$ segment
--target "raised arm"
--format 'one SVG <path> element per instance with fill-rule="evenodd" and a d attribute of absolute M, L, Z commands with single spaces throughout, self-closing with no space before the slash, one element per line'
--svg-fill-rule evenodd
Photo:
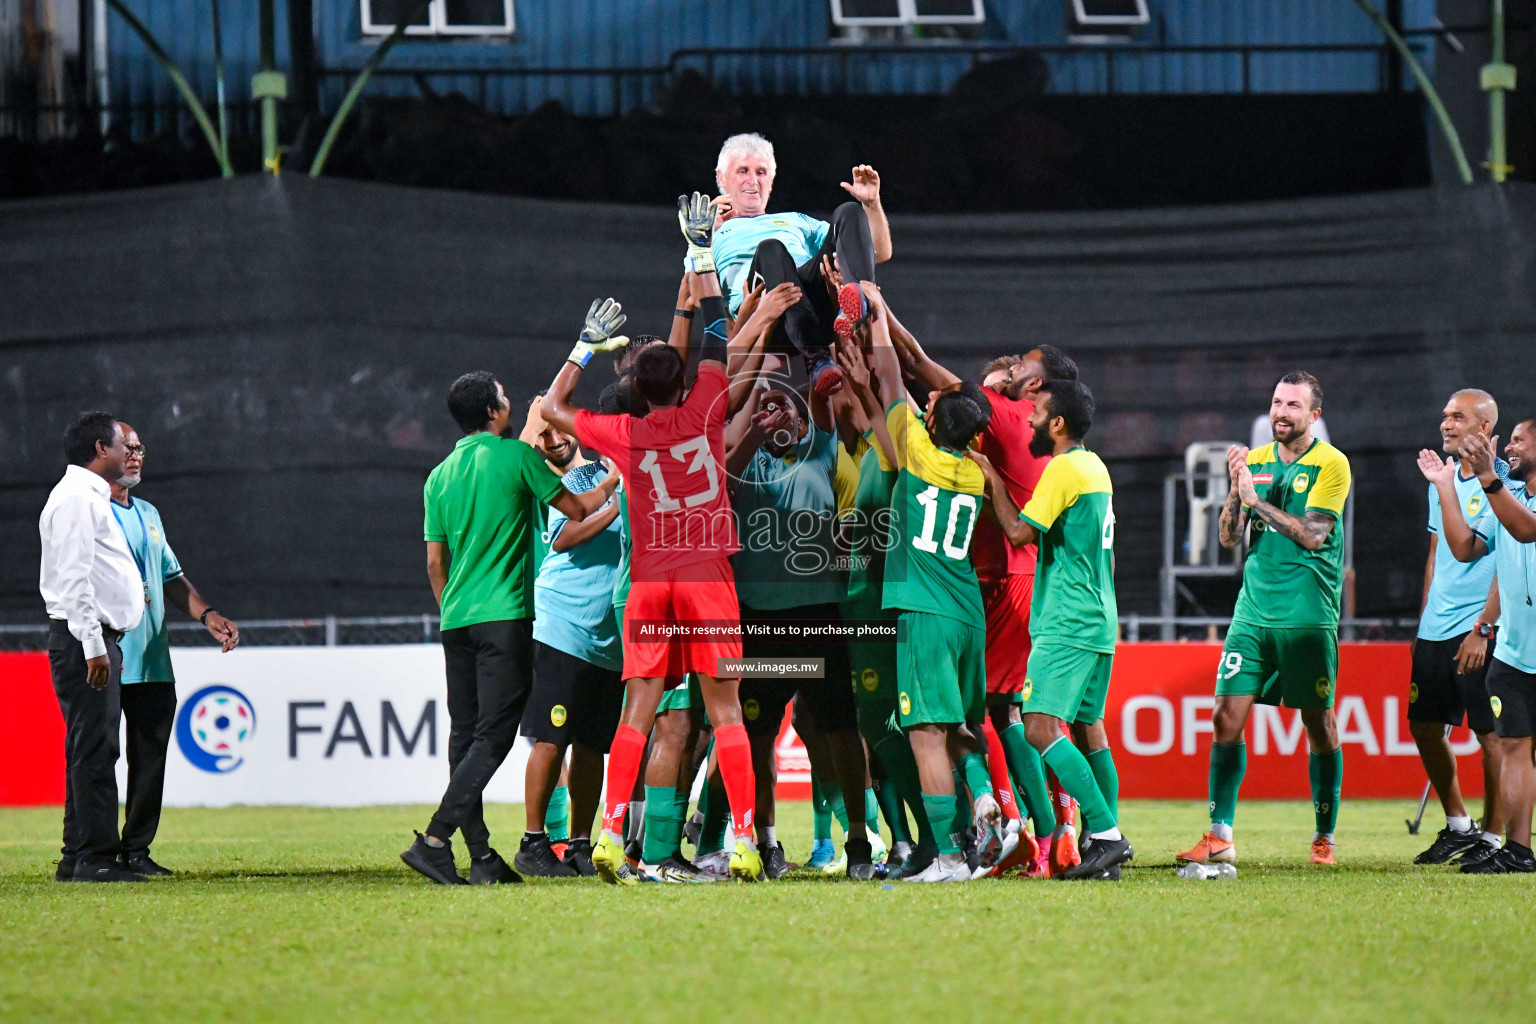
<path fill-rule="evenodd" d="M 691 327 L 696 311 L 697 301 L 692 292 L 690 275 L 685 272 L 681 280 L 667 343 L 671 347 L 678 351 L 686 365 L 690 343 Z"/>
<path fill-rule="evenodd" d="M 986 457 L 976 450 L 968 450 L 965 455 L 980 466 L 986 479 L 986 490 L 998 525 L 1013 546 L 1022 547 L 1037 542 L 1038 532 L 1034 526 L 1020 517 L 1020 510 L 1009 493 L 1005 481 Z"/>
<path fill-rule="evenodd" d="M 733 414 L 745 401 L 763 364 L 768 340 L 783 313 L 800 300 L 801 291 L 795 284 L 785 282 L 761 296 L 750 316 L 731 339 L 728 348 L 727 368 L 730 381 L 729 408 Z"/>
<path fill-rule="evenodd" d="M 1442 459 L 1435 453 L 1426 449 L 1420 452 L 1418 459 L 1419 468 L 1429 482 L 1435 486 L 1441 508 L 1441 536 L 1453 556 L 1460 562 L 1472 562 L 1488 553 L 1487 545 L 1470 527 L 1462 512 L 1459 499 L 1455 492 L 1454 481 L 1458 466 L 1454 459 Z"/>
<path fill-rule="evenodd" d="M 1500 486 L 1492 491 L 1488 491 L 1499 478 L 1496 471 L 1494 458 L 1499 438 L 1495 435 L 1491 440 L 1478 433 L 1474 433 L 1463 440 L 1460 453 L 1468 461 L 1487 494 L 1489 507 L 1512 537 L 1522 543 L 1536 542 L 1536 514 L 1512 494 L 1507 486 Z"/>
<path fill-rule="evenodd" d="M 852 392 L 861 408 L 861 415 L 866 424 L 865 429 L 873 433 L 874 441 L 891 465 L 897 465 L 895 446 L 886 422 L 885 411 L 876 390 L 878 383 L 865 360 L 862 350 L 850 340 L 841 340 L 833 352 L 845 372 L 845 379 L 850 385 L 843 390 Z M 878 321 L 871 330 L 876 337 L 888 337 L 880 333 L 886 328 Z"/>
<path fill-rule="evenodd" d="M 1248 524 L 1248 515 L 1242 506 L 1242 501 L 1237 481 L 1246 465 L 1248 449 L 1242 446 L 1232 446 L 1228 452 L 1228 465 L 1231 482 L 1228 495 L 1219 517 L 1219 540 L 1224 549 L 1235 549 L 1241 542 Z"/>
<path fill-rule="evenodd" d="M 737 416 L 748 418 L 746 428 L 736 446 L 728 451 L 726 465 L 728 475 L 734 480 L 739 477 L 763 443 L 778 430 L 789 428 L 788 413 L 782 409 L 769 410 L 755 410 L 749 415 L 745 410 Z"/>
<path fill-rule="evenodd" d="M 930 390 L 943 390 L 958 383 L 960 378 L 944 367 L 928 357 L 915 338 L 892 313 L 889 326 L 891 337 L 904 365 L 918 382 Z"/>
<path fill-rule="evenodd" d="M 870 227 L 876 264 L 886 262 L 892 257 L 893 247 L 889 224 L 880 198 L 880 176 L 870 165 L 858 165 L 852 169 L 853 182 L 840 182 L 842 188 L 859 201 L 866 215 Z"/>
<path fill-rule="evenodd" d="M 627 345 L 629 339 L 617 333 L 627 319 L 620 304 L 611 298 L 594 300 L 587 314 L 578 341 L 539 404 L 539 413 L 547 423 L 566 433 L 575 435 L 575 407 L 569 402 L 584 368 L 595 353 L 613 351 Z"/>

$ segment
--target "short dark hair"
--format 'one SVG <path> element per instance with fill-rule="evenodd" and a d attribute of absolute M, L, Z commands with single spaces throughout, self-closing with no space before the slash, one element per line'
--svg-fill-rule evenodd
<path fill-rule="evenodd" d="M 676 350 L 666 345 L 651 345 L 642 349 L 636 356 L 633 365 L 634 387 L 638 397 L 645 399 L 648 405 L 666 405 L 672 403 L 682 390 L 684 382 L 684 366 L 682 358 Z"/>
<path fill-rule="evenodd" d="M 654 344 L 664 343 L 666 339 L 652 334 L 640 334 L 633 337 L 628 345 L 621 349 L 615 354 L 614 363 L 616 374 L 623 375 L 633 364 L 634 360 L 640 351 Z"/>
<path fill-rule="evenodd" d="M 1059 416 L 1063 418 L 1068 438 L 1075 441 L 1081 441 L 1092 426 L 1096 405 L 1092 394 L 1085 384 L 1075 380 L 1052 379 L 1041 385 L 1040 394 L 1050 396 L 1049 411 L 1051 419 Z"/>
<path fill-rule="evenodd" d="M 634 392 L 632 375 L 626 374 L 604 388 L 599 397 L 599 411 L 604 414 L 630 414 L 643 417 L 649 410 L 648 404 Z"/>
<path fill-rule="evenodd" d="M 490 421 L 490 410 L 499 405 L 497 390 L 497 380 L 491 372 L 482 370 L 465 373 L 452 384 L 447 395 L 448 408 L 455 421 L 466 435 L 485 429 Z"/>
<path fill-rule="evenodd" d="M 64 451 L 69 464 L 85 466 L 95 459 L 97 442 L 111 448 L 115 440 L 117 419 L 110 413 L 103 411 L 86 411 L 78 414 L 64 432 Z"/>
<path fill-rule="evenodd" d="M 957 451 L 968 447 L 971 440 L 990 423 L 992 408 L 980 386 L 972 382 L 962 382 L 958 389 L 940 396 L 935 402 L 932 413 L 933 440 L 942 447 Z"/>
<path fill-rule="evenodd" d="M 1323 401 L 1323 393 L 1319 382 L 1316 377 L 1307 372 L 1298 370 L 1287 373 L 1279 380 L 1281 384 L 1305 386 L 1309 387 L 1312 395 L 1312 407 L 1321 409 Z"/>
<path fill-rule="evenodd" d="M 1042 344 L 1036 347 L 1041 354 L 1041 364 L 1047 381 L 1054 380 L 1077 381 L 1079 376 L 1079 368 L 1075 361 L 1066 355 L 1054 345 Z"/>

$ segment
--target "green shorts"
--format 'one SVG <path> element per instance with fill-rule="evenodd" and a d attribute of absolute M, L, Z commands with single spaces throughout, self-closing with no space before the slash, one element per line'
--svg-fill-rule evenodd
<path fill-rule="evenodd" d="M 903 729 L 920 724 L 980 723 L 985 715 L 986 682 L 984 630 L 980 624 L 967 623 L 947 616 L 923 612 L 902 612 L 898 621 L 897 662 L 899 720 Z"/>
<path fill-rule="evenodd" d="M 1020 711 L 1025 714 L 1046 714 L 1069 723 L 1094 723 L 1104 716 L 1114 654 L 1083 649 L 1043 640 L 1033 646 L 1028 660 L 1024 685 L 1018 696 Z"/>
<path fill-rule="evenodd" d="M 1217 673 L 1216 696 L 1253 696 L 1258 704 L 1283 705 L 1295 709 L 1320 709 L 1333 707 L 1338 663 L 1337 629 L 1311 628 L 1271 628 L 1235 621 L 1229 629 Z"/>
<path fill-rule="evenodd" d="M 690 671 L 685 677 L 685 683 L 663 692 L 656 711 L 658 715 L 671 710 L 684 710 L 695 707 L 703 708 L 702 694 L 697 676 Z"/>
<path fill-rule="evenodd" d="M 901 730 L 899 711 L 897 645 L 893 643 L 850 643 L 849 647 L 852 683 L 858 713 L 860 732 L 871 748 L 892 734 L 900 735 Z"/>

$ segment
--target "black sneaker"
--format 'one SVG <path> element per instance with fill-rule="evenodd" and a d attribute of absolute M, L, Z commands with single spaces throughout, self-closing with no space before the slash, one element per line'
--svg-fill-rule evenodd
<path fill-rule="evenodd" d="M 781 878 L 790 871 L 784 852 L 782 844 L 777 841 L 771 844 L 765 843 L 758 843 L 758 851 L 763 863 L 763 876 L 770 880 Z"/>
<path fill-rule="evenodd" d="M 897 880 L 922 873 L 933 861 L 935 854 L 933 850 L 915 846 L 906 858 L 898 865 L 888 870 L 887 875 L 887 880 Z"/>
<path fill-rule="evenodd" d="M 1094 880 L 1120 882 L 1122 878 L 1121 870 L 1122 871 L 1121 865 L 1116 864 L 1100 874 L 1095 876 Z"/>
<path fill-rule="evenodd" d="M 693 864 L 681 856 L 669 856 L 656 865 L 654 871 L 661 881 L 668 883 L 680 883 L 685 884 L 714 882 L 716 879 L 702 872 Z"/>
<path fill-rule="evenodd" d="M 138 874 L 148 877 L 171 877 L 174 873 L 170 870 L 156 863 L 149 855 L 147 851 L 140 852 L 124 853 L 120 855 L 120 862 L 123 867 Z"/>
<path fill-rule="evenodd" d="M 977 830 L 973 827 L 968 827 L 964 830 L 962 847 L 968 869 L 974 877 L 980 865 L 980 850 L 977 837 Z"/>
<path fill-rule="evenodd" d="M 643 849 L 643 841 L 638 838 L 625 841 L 624 848 L 625 858 L 632 867 L 640 863 L 642 859 Z"/>
<path fill-rule="evenodd" d="M 561 859 L 564 864 L 573 869 L 577 875 L 584 877 L 591 877 L 596 875 L 596 869 L 592 862 L 592 845 L 590 839 L 583 838 L 569 840 L 566 851 Z"/>
<path fill-rule="evenodd" d="M 1082 861 L 1068 870 L 1059 877 L 1068 880 L 1095 879 L 1117 866 L 1132 859 L 1134 852 L 1129 841 L 1123 838 L 1117 840 L 1095 839 L 1081 848 Z"/>
<path fill-rule="evenodd" d="M 74 880 L 74 873 L 78 858 L 72 855 L 61 855 L 61 859 L 57 863 L 54 879 L 58 882 L 69 882 Z"/>
<path fill-rule="evenodd" d="M 434 847 L 428 844 L 424 836 L 417 831 L 415 841 L 409 849 L 401 854 L 402 861 L 437 884 L 452 885 L 465 885 L 469 884 L 456 870 L 451 842 L 445 841 L 441 847 Z"/>
<path fill-rule="evenodd" d="M 514 859 L 514 867 L 523 874 L 539 877 L 578 877 L 577 870 L 561 861 L 554 853 L 547 835 L 541 833 L 536 835 L 525 834 L 521 841 L 519 849 Z"/>
<path fill-rule="evenodd" d="M 856 880 L 874 880 L 878 874 L 878 868 L 872 861 L 872 845 L 867 840 L 849 839 L 845 842 L 846 868 L 846 877 Z"/>
<path fill-rule="evenodd" d="M 143 882 L 148 881 L 144 876 L 122 867 L 115 858 L 88 859 L 84 857 L 77 859 L 73 876 L 75 882 Z"/>
<path fill-rule="evenodd" d="M 493 848 L 486 855 L 479 857 L 471 857 L 470 883 L 477 885 L 522 884 L 524 879 L 509 866 Z"/>
<path fill-rule="evenodd" d="M 1446 863 L 1454 857 L 1466 853 L 1481 842 L 1481 832 L 1475 829 L 1466 831 L 1455 830 L 1448 826 L 1441 829 L 1432 845 L 1416 857 L 1412 863 L 1423 865 L 1433 865 Z"/>
<path fill-rule="evenodd" d="M 1478 843 L 1455 859 L 1463 871 L 1491 857 L 1501 849 L 1501 845 L 1484 839 L 1480 839 Z"/>
<path fill-rule="evenodd" d="M 1470 865 L 1463 865 L 1461 872 L 1471 874 L 1528 873 L 1536 872 L 1536 857 L 1530 848 L 1510 842 L 1504 846 L 1491 856 Z"/>

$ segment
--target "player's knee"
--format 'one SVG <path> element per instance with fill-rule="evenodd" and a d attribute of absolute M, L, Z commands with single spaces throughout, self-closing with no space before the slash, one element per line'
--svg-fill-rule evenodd
<path fill-rule="evenodd" d="M 759 243 L 754 252 L 755 260 L 759 266 L 778 265 L 788 264 L 791 268 L 795 265 L 793 258 L 782 241 L 776 238 L 768 238 Z"/>
<path fill-rule="evenodd" d="M 834 227 L 839 229 L 855 224 L 860 220 L 867 220 L 867 216 L 859 203 L 855 201 L 849 201 L 841 204 L 835 209 L 832 221 Z"/>
<path fill-rule="evenodd" d="M 1410 734 L 1419 746 L 1437 745 L 1446 741 L 1443 723 L 1409 720 L 1409 727 Z"/>

